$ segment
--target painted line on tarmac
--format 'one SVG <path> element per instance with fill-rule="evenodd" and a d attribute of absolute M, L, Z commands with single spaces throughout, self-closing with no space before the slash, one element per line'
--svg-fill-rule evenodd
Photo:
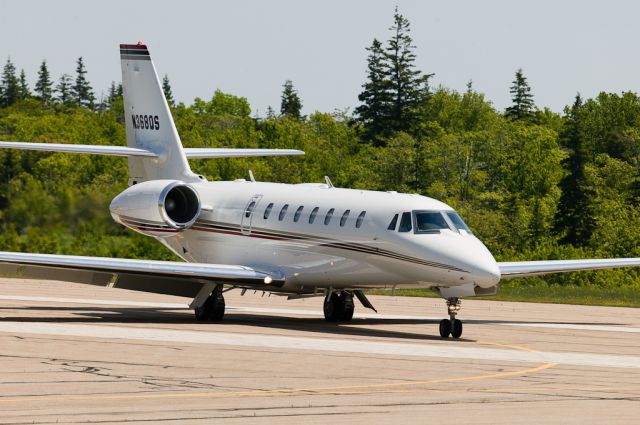
<path fill-rule="evenodd" d="M 0 332 L 15 334 L 32 334 L 113 339 L 137 340 L 193 344 L 205 344 L 267 348 L 386 355 L 397 357 L 453 358 L 475 360 L 539 363 L 553 363 L 573 365 L 640 369 L 640 357 L 570 352 L 534 352 L 495 348 L 466 347 L 459 344 L 425 344 L 393 343 L 357 340 L 326 338 L 314 338 L 218 332 L 212 332 L 113 326 L 65 324 L 42 322 L 21 322 L 8 321 L 0 323 Z"/>
<path fill-rule="evenodd" d="M 143 302 L 138 301 L 86 299 L 57 297 L 19 296 L 8 295 L 0 295 L 0 300 L 35 302 L 51 302 L 56 303 L 140 307 L 177 310 L 187 310 L 189 305 L 177 303 Z M 528 322 L 522 323 L 491 321 L 476 319 L 466 319 L 465 322 L 470 323 L 493 324 L 503 326 L 508 326 L 540 328 L 607 332 L 640 333 L 640 327 L 607 325 L 591 325 L 564 323 Z M 323 317 L 322 311 L 310 310 L 255 307 L 233 306 L 226 306 L 227 312 L 240 312 L 270 314 L 297 315 Z M 380 314 L 366 313 L 355 313 L 354 318 L 373 319 L 429 321 L 440 321 L 443 317 L 416 316 L 412 315 Z"/>
<path fill-rule="evenodd" d="M 151 302 L 146 302 L 123 300 L 110 300 L 88 299 L 57 297 L 33 296 L 0 295 L 0 300 L 15 301 L 44 302 L 71 304 L 105 305 L 114 306 L 148 307 L 151 308 L 176 309 L 188 309 L 188 304 Z"/>
<path fill-rule="evenodd" d="M 289 388 L 263 389 L 240 391 L 215 391 L 211 392 L 205 391 L 158 392 L 141 394 L 135 393 L 74 395 L 70 396 L 64 395 L 40 395 L 24 397 L 14 397 L 0 398 L 0 404 L 7 403 L 20 403 L 58 401 L 114 400 L 184 398 L 223 398 L 256 397 L 290 396 L 295 395 L 309 396 L 316 395 L 336 395 L 361 394 L 365 391 L 377 389 L 383 390 L 391 388 L 412 388 L 437 384 L 481 381 L 533 374 L 557 366 L 551 362 L 536 367 L 519 370 L 501 372 L 483 375 L 477 375 L 419 381 L 407 381 L 387 383 L 350 385 L 327 387 Z"/>
<path fill-rule="evenodd" d="M 510 323 L 506 324 L 498 323 L 501 325 L 524 327 L 544 328 L 551 329 L 587 330 L 592 331 L 615 332 L 640 333 L 640 328 L 634 327 L 604 325 L 586 325 L 580 324 L 558 323 Z"/>

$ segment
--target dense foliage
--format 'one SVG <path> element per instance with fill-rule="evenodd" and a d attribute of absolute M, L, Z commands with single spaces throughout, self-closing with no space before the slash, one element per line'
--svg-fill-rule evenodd
<path fill-rule="evenodd" d="M 218 91 L 208 100 L 196 99 L 192 105 L 177 104 L 172 110 L 185 147 L 292 148 L 305 150 L 306 157 L 254 158 L 192 161 L 192 169 L 212 180 L 241 178 L 251 169 L 258 180 L 293 183 L 320 181 L 328 174 L 336 186 L 414 192 L 443 200 L 458 210 L 479 238 L 485 242 L 499 260 L 510 260 L 640 256 L 640 97 L 634 93 L 602 93 L 594 99 L 577 99 L 561 115 L 529 105 L 530 91 L 525 89 L 526 119 L 499 111 L 470 85 L 464 94 L 441 87 L 427 91 L 425 74 L 408 72 L 418 91 L 407 97 L 410 108 L 400 105 L 401 114 L 382 118 L 389 120 L 404 116 L 412 122 L 410 128 L 380 128 L 375 104 L 390 101 L 383 64 L 392 53 L 375 40 L 369 50 L 369 77 L 362 100 L 367 118 L 317 112 L 305 117 L 291 113 L 252 119 L 248 100 Z M 0 249 L 6 250 L 140 258 L 169 259 L 172 255 L 155 241 L 130 232 L 113 222 L 107 209 L 112 198 L 125 188 L 127 180 L 126 159 L 110 157 L 21 151 L 1 149 L 0 154 Z M 108 98 L 94 104 L 92 90 L 86 84 L 84 64 L 78 60 L 78 79 L 64 74 L 54 88 L 43 61 L 35 94 L 21 100 L 20 78 L 15 77 L 15 67 L 7 60 L 0 86 L 0 140 L 122 145 L 125 140 L 121 87 L 113 85 Z M 637 269 L 550 276 L 547 281 L 559 284 L 640 285 Z M 396 15 L 395 35 L 412 56 L 410 39 L 401 40 L 409 23 Z M 520 69 L 515 84 L 527 83 Z M 164 78 L 164 89 L 170 93 L 169 80 Z"/>

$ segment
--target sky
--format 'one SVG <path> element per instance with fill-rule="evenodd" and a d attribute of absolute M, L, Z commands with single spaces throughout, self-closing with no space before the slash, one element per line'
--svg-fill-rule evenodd
<path fill-rule="evenodd" d="M 640 2 L 613 0 L 601 1 L 579 0 L 439 0 L 332 0 L 142 1 L 0 0 L 0 60 L 3 64 L 9 56 L 18 69 L 24 68 L 32 88 L 42 59 L 46 59 L 54 80 L 64 73 L 75 74 L 76 58 L 83 56 L 95 94 L 106 93 L 111 81 L 121 81 L 118 44 L 145 41 L 160 75 L 168 74 L 176 100 L 190 104 L 196 96 L 208 100 L 216 89 L 249 99 L 253 116 L 265 116 L 268 105 L 278 111 L 283 82 L 291 79 L 303 102 L 303 113 L 353 111 L 366 76 L 366 49 L 374 38 L 389 39 L 395 5 L 410 22 L 418 70 L 435 74 L 431 84 L 463 92 L 468 81 L 501 111 L 510 104 L 509 88 L 517 68 L 522 68 L 531 86 L 536 104 L 560 112 L 578 93 L 590 98 L 601 92 L 640 91 L 640 57 L 638 53 Z"/>

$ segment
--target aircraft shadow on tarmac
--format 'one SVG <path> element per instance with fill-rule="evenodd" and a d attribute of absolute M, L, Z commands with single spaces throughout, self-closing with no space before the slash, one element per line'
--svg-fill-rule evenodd
<path fill-rule="evenodd" d="M 0 321 L 41 322 L 74 323 L 120 323 L 199 324 L 204 327 L 211 326 L 237 325 L 260 328 L 274 328 L 315 333 L 421 340 L 442 340 L 436 333 L 430 334 L 431 330 L 426 329 L 421 333 L 383 329 L 373 329 L 360 326 L 381 325 L 410 325 L 427 324 L 436 327 L 439 321 L 430 319 L 420 319 L 354 318 L 350 323 L 328 323 L 321 317 L 293 317 L 282 315 L 254 314 L 230 311 L 226 313 L 224 321 L 217 323 L 197 323 L 190 312 L 142 307 L 107 307 L 99 306 L 85 307 L 27 306 L 25 307 L 5 307 L 9 310 L 50 311 L 51 315 L 34 317 L 12 315 L 0 317 Z M 617 323 L 602 323 L 501 320 L 476 320 L 465 321 L 471 324 L 538 324 L 607 325 L 612 326 L 621 325 Z M 470 339 L 459 338 L 461 342 L 476 342 Z M 55 316 L 56 311 L 65 313 L 65 316 Z"/>
<path fill-rule="evenodd" d="M 242 312 L 227 312 L 223 321 L 218 323 L 197 322 L 190 311 L 180 312 L 155 308 L 133 307 L 81 307 L 29 306 L 27 307 L 9 307 L 5 309 L 16 310 L 51 312 L 52 314 L 44 316 L 21 316 L 15 315 L 3 316 L 0 309 L 0 323 L 4 321 L 72 323 L 81 324 L 118 323 L 197 324 L 202 325 L 203 329 L 208 326 L 236 325 L 261 328 L 270 328 L 317 333 L 388 338 L 430 340 L 442 340 L 439 336 L 430 333 L 431 329 L 424 329 L 424 333 L 417 333 L 384 329 L 374 329 L 357 326 L 378 325 L 390 325 L 425 324 L 432 325 L 436 333 L 438 321 L 419 319 L 384 319 L 354 318 L 350 323 L 327 323 L 323 317 L 293 317 L 281 315 L 253 314 Z M 461 337 L 459 341 L 476 342 Z M 56 317 L 55 311 L 66 313 Z"/>

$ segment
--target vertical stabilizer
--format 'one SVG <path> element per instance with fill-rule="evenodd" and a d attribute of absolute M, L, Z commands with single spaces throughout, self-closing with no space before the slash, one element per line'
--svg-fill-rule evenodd
<path fill-rule="evenodd" d="M 133 45 L 121 44 L 120 48 L 127 145 L 133 148 L 139 148 L 151 151 L 157 154 L 158 158 L 129 157 L 130 184 L 148 180 L 163 179 L 174 179 L 188 182 L 199 181 L 198 177 L 191 171 L 153 63 L 146 45 L 140 43 Z"/>

